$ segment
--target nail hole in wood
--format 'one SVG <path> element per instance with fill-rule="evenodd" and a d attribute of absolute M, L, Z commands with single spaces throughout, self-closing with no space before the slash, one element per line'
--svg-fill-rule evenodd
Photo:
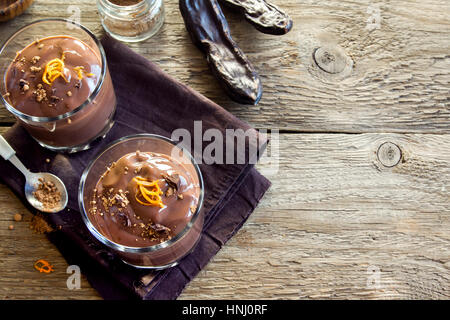
<path fill-rule="evenodd" d="M 400 161 L 402 157 L 402 152 L 400 148 L 395 144 L 390 142 L 386 142 L 381 145 L 380 145 L 378 149 L 377 154 L 378 159 L 383 166 L 388 167 L 393 167 L 397 165 Z"/>

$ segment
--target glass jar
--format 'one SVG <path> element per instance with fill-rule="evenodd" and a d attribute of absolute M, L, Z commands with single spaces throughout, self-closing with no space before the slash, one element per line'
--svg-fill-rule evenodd
<path fill-rule="evenodd" d="M 127 42 L 137 42 L 145 40 L 156 34 L 164 23 L 164 5 L 163 0 L 101 0 L 97 0 L 97 5 L 103 27 L 107 33 L 117 40 Z"/>
<path fill-rule="evenodd" d="M 41 146 L 56 152 L 75 152 L 88 149 L 95 141 L 104 137 L 113 125 L 116 106 L 116 98 L 112 82 L 107 65 L 105 53 L 100 41 L 86 28 L 74 22 L 63 19 L 44 19 L 33 22 L 14 33 L 3 45 L 0 49 L 0 74 L 2 78 L 0 82 L 0 99 L 8 110 L 14 115 L 19 122 Z M 28 114 L 12 105 L 8 97 L 7 74 L 18 52 L 32 44 L 37 43 L 41 39 L 53 38 L 64 37 L 71 38 L 83 44 L 96 59 L 96 66 L 99 76 L 88 97 L 79 105 L 67 112 L 49 117 Z"/>

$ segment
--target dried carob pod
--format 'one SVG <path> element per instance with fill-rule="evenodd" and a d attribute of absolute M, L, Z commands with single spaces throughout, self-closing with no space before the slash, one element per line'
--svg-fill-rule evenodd
<path fill-rule="evenodd" d="M 264 33 L 276 35 L 283 35 L 290 31 L 293 25 L 292 19 L 283 11 L 276 6 L 263 0 L 220 0 L 220 2 L 230 7 L 239 11 L 245 15 L 245 19 L 255 26 L 255 28 Z"/>
<path fill-rule="evenodd" d="M 216 0 L 180 0 L 179 5 L 187 29 L 194 43 L 200 50 L 206 54 L 208 62 L 213 73 L 232 99 L 240 103 L 247 104 L 257 104 L 261 98 L 262 92 L 262 86 L 259 76 L 246 56 L 231 37 L 229 27 L 220 7 Z"/>

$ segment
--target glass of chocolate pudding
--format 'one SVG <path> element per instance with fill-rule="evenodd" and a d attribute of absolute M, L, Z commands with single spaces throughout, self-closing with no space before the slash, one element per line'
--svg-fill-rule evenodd
<path fill-rule="evenodd" d="M 165 137 L 149 134 L 140 134 L 123 138 L 114 142 L 96 157 L 85 170 L 81 178 L 79 189 L 79 205 L 83 220 L 93 236 L 112 250 L 126 263 L 139 268 L 162 269 L 174 266 L 185 256 L 193 250 L 201 235 L 204 218 L 202 207 L 204 190 L 202 176 L 199 168 L 190 154 L 176 145 L 173 141 Z"/>
<path fill-rule="evenodd" d="M 88 149 L 95 140 L 104 137 L 112 126 L 116 105 L 116 98 L 102 45 L 88 29 L 76 23 L 62 19 L 47 19 L 34 22 L 17 31 L 4 43 L 0 50 L 0 98 L 8 110 L 15 116 L 18 121 L 40 145 L 54 151 L 67 152 L 75 152 Z"/>

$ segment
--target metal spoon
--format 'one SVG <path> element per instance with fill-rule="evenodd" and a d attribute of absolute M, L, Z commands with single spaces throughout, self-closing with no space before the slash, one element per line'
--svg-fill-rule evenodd
<path fill-rule="evenodd" d="M 17 157 L 14 150 L 4 138 L 0 134 L 0 155 L 6 160 L 11 162 L 26 178 L 25 187 L 25 194 L 28 202 L 35 208 L 43 212 L 54 213 L 62 210 L 67 206 L 68 197 L 66 188 L 63 182 L 55 175 L 48 173 L 33 173 L 28 170 Z M 52 208 L 47 208 L 39 201 L 34 197 L 33 193 L 41 182 L 39 179 L 43 179 L 47 182 L 54 182 L 56 189 L 61 193 L 61 199 L 60 204 Z"/>

